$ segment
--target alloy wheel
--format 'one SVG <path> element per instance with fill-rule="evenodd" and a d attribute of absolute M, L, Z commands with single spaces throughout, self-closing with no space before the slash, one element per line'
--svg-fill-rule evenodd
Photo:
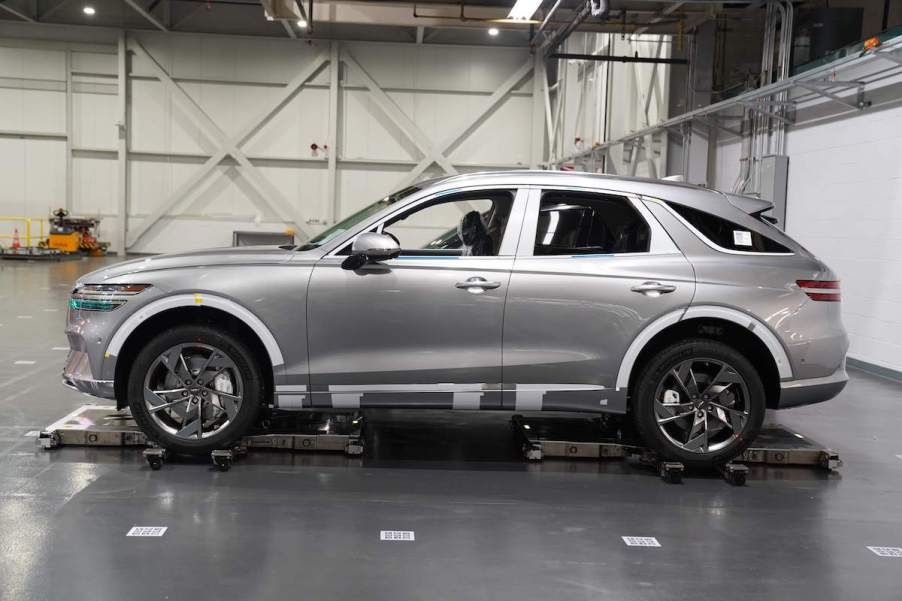
<path fill-rule="evenodd" d="M 202 439 L 216 434 L 226 428 L 236 418 L 243 402 L 244 384 L 241 374 L 234 360 L 222 350 L 210 345 L 198 343 L 176 344 L 160 354 L 151 364 L 145 376 L 143 391 L 145 406 L 151 418 L 165 431 L 177 437 L 187 439 Z"/>
<path fill-rule="evenodd" d="M 688 452 L 699 453 L 715 452 L 725 447 L 740 436 L 749 418 L 749 392 L 745 381 L 736 369 L 724 361 L 706 358 L 693 358 L 681 362 L 664 375 L 655 392 L 654 403 L 655 418 L 660 431 L 673 445 Z"/>

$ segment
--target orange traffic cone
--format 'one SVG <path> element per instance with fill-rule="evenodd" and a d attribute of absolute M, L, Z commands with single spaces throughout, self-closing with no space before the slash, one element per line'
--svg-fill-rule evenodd
<path fill-rule="evenodd" d="M 12 247 L 13 249 L 17 249 L 21 248 L 21 245 L 18 230 L 19 229 L 15 228 L 12 243 Z"/>

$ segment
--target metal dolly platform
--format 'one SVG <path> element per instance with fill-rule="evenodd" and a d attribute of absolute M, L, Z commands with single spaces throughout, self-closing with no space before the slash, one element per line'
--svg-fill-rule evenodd
<path fill-rule="evenodd" d="M 311 413 L 303 412 L 273 419 L 265 431 L 256 431 L 243 438 L 232 448 L 211 451 L 211 460 L 218 469 L 224 471 L 230 468 L 235 458 L 246 453 L 250 449 L 270 449 L 294 451 L 321 451 L 342 452 L 350 456 L 360 456 L 364 449 L 363 435 L 364 419 L 359 413 Z M 38 434 L 37 442 L 44 450 L 65 446 L 146 447 L 143 455 L 152 469 L 159 470 L 169 455 L 167 450 L 153 444 L 139 429 L 127 409 L 118 411 L 115 406 L 87 404 L 82 406 L 49 426 Z"/>
<path fill-rule="evenodd" d="M 576 459 L 623 459 L 637 455 L 641 463 L 655 466 L 661 478 L 670 483 L 681 483 L 685 467 L 681 462 L 662 460 L 639 443 L 624 436 L 614 424 L 602 417 L 556 417 L 548 416 L 526 417 L 514 414 L 511 421 L 514 431 L 521 441 L 524 454 L 528 461 L 540 461 L 546 457 Z M 836 452 L 802 435 L 778 425 L 765 425 L 752 445 L 739 458 L 717 469 L 730 484 L 740 486 L 745 484 L 749 464 L 811 467 L 826 470 L 835 470 L 843 464 Z"/>

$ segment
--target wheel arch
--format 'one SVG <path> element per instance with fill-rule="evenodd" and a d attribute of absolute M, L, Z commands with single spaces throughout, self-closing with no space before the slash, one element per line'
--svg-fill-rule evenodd
<path fill-rule="evenodd" d="M 227 299 L 198 294 L 170 296 L 154 301 L 131 316 L 118 328 L 107 348 L 106 355 L 115 360 L 114 388 L 118 406 L 123 407 L 128 404 L 125 388 L 131 367 L 143 344 L 162 330 L 179 325 L 197 323 L 212 324 L 225 329 L 236 335 L 253 347 L 254 355 L 263 361 L 262 369 L 267 380 L 267 390 L 272 391 L 274 372 L 284 364 L 282 353 L 273 335 L 261 320 L 239 304 Z"/>
<path fill-rule="evenodd" d="M 708 307 L 700 306 L 674 312 L 661 317 L 643 330 L 627 351 L 621 364 L 617 379 L 617 389 L 634 390 L 634 382 L 646 362 L 659 350 L 681 339 L 690 338 L 703 338 L 720 341 L 735 348 L 746 356 L 758 367 L 766 391 L 768 408 L 774 408 L 778 405 L 780 394 L 780 380 L 792 378 L 791 367 L 785 349 L 775 334 L 761 321 L 738 310 L 715 306 Z"/>

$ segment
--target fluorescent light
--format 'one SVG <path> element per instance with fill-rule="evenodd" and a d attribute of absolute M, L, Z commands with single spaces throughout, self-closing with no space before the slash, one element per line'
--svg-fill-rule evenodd
<path fill-rule="evenodd" d="M 297 21 L 297 23 L 298 27 L 302 29 L 306 29 L 308 25 L 307 21 L 303 19 L 301 19 Z"/>
<path fill-rule="evenodd" d="M 88 5 L 83 7 L 83 13 L 87 15 L 91 16 L 95 15 L 96 11 L 94 7 Z"/>
<path fill-rule="evenodd" d="M 500 31 L 497 27 L 492 27 L 488 29 L 488 34 L 491 36 L 495 36 L 499 35 Z"/>
<path fill-rule="evenodd" d="M 508 15 L 508 19 L 523 20 L 529 20 L 535 13 L 541 4 L 543 0 L 517 0 Z"/>

